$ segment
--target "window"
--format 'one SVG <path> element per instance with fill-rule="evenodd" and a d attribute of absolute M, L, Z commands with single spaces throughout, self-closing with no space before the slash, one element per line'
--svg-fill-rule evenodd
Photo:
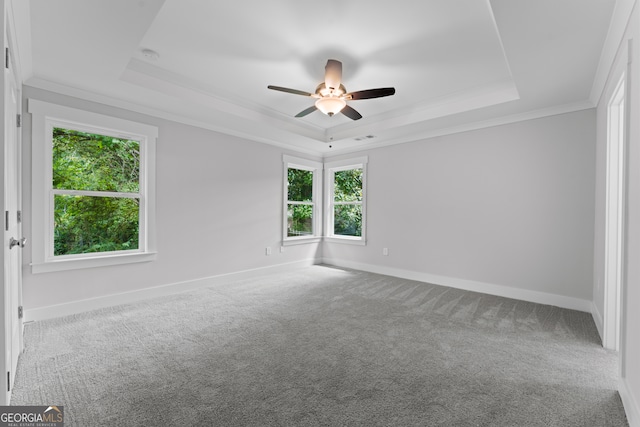
<path fill-rule="evenodd" d="M 366 183 L 366 171 L 367 157 L 328 163 L 325 165 L 326 171 L 326 183 L 328 198 L 327 208 L 326 233 L 327 240 L 359 244 L 365 244 L 366 207 L 365 203 Z"/>
<path fill-rule="evenodd" d="M 284 228 L 283 244 L 307 243 L 311 241 L 319 241 L 321 234 L 321 178 L 322 164 L 317 162 L 284 155 L 283 159 L 284 165 L 285 198 L 284 209 Z"/>
<path fill-rule="evenodd" d="M 33 196 L 32 203 L 33 273 L 146 261 L 155 257 L 155 190 L 155 143 L 158 128 L 142 124 L 35 100 L 29 100 L 29 112 L 33 114 L 32 126 Z"/>

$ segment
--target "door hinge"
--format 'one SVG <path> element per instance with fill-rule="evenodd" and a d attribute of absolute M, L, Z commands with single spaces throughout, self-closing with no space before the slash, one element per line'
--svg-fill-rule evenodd
<path fill-rule="evenodd" d="M 18 319 L 22 319 L 24 314 L 23 310 L 23 306 L 18 306 Z"/>
<path fill-rule="evenodd" d="M 10 377 L 11 379 L 10 375 L 10 371 L 8 371 L 7 374 L 7 392 L 10 392 L 11 390 Z"/>
<path fill-rule="evenodd" d="M 22 222 L 22 212 L 23 211 L 19 210 L 17 212 L 16 219 L 17 217 L 17 222 L 20 223 Z"/>
<path fill-rule="evenodd" d="M 9 48 L 7 47 L 5 47 L 5 68 L 8 69 L 9 69 Z"/>
<path fill-rule="evenodd" d="M 5 211 L 5 230 L 8 231 L 9 229 L 9 211 Z"/>
<path fill-rule="evenodd" d="M 21 119 L 21 114 L 17 114 L 16 119 L 16 124 L 18 128 L 21 128 L 22 124 Z"/>

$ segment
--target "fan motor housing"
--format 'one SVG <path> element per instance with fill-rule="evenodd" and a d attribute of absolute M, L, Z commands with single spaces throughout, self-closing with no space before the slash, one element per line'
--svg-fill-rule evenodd
<path fill-rule="evenodd" d="M 316 87 L 315 93 L 321 97 L 330 96 L 339 97 L 347 93 L 347 91 L 344 85 L 340 84 L 339 88 L 337 89 L 326 88 L 326 84 L 323 82 Z"/>

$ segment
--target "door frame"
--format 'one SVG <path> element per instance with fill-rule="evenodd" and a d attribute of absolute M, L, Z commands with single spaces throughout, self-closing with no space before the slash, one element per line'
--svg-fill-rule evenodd
<path fill-rule="evenodd" d="M 624 256 L 623 238 L 624 234 L 625 176 L 626 104 L 626 73 L 622 73 L 607 102 L 606 169 L 605 243 L 604 288 L 604 316 L 603 347 L 617 351 L 620 346 L 620 312 L 622 277 L 622 263 Z"/>
<path fill-rule="evenodd" d="M 3 243 L 0 247 L 0 255 L 3 260 L 0 264 L 3 289 L 0 293 L 0 305 L 3 309 L 3 314 L 0 318 L 0 331 L 4 331 L 3 337 L 0 341 L 0 365 L 4 368 L 0 376 L 0 386 L 4 391 L 0 400 L 0 404 L 9 405 L 17 361 L 14 357 L 14 349 L 19 355 L 23 348 L 23 322 L 18 317 L 17 307 L 22 305 L 22 273 L 21 248 L 14 248 L 13 251 L 20 250 L 17 254 L 17 264 L 13 283 L 7 283 L 7 275 L 11 273 L 7 268 L 5 257 L 8 255 L 10 237 L 18 239 L 22 238 L 22 223 L 17 221 L 17 211 L 22 211 L 21 170 L 21 131 L 18 127 L 15 114 L 21 114 L 22 107 L 21 96 L 21 89 L 22 83 L 20 70 L 15 28 L 13 21 L 13 12 L 11 0 L 0 0 L 0 6 L 2 10 L 2 19 L 0 23 L 0 30 L 3 35 L 3 45 L 8 51 L 8 62 L 7 54 L 3 52 L 3 66 L 5 70 L 0 91 L 2 99 L 0 105 L 2 120 L 0 120 L 0 131 L 3 136 L 3 148 L 0 152 L 0 161 L 4 168 L 0 176 L 0 199 L 4 202 L 2 211 Z M 14 187 L 8 188 L 5 172 L 8 126 L 15 127 L 14 138 L 10 143 L 15 143 L 15 157 L 16 177 Z M 15 235 L 11 237 L 7 231 L 5 215 L 6 207 L 4 205 L 8 191 L 15 192 L 16 204 L 14 211 L 9 213 L 9 218 L 16 221 Z M 7 110 L 7 105 L 12 95 L 11 88 L 11 83 L 15 83 L 15 91 L 16 103 L 15 110 Z M 16 324 L 18 336 L 15 347 L 12 343 L 14 326 Z M 11 72 L 7 72 L 7 63 L 10 68 Z M 17 297 L 12 300 L 8 299 L 13 295 Z M 17 306 L 5 309 L 13 304 Z"/>

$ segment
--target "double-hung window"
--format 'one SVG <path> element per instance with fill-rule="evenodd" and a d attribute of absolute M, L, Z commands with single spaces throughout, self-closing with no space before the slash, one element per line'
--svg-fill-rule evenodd
<path fill-rule="evenodd" d="M 321 184 L 322 164 L 314 161 L 283 155 L 284 169 L 284 208 L 283 241 L 284 245 L 317 241 L 321 238 L 321 214 L 322 210 L 321 201 Z"/>
<path fill-rule="evenodd" d="M 143 124 L 35 100 L 29 100 L 29 110 L 33 118 L 32 136 L 33 194 L 32 203 L 33 273 L 153 260 L 155 252 L 155 144 L 158 128 Z"/>
<path fill-rule="evenodd" d="M 366 220 L 366 176 L 367 157 L 325 163 L 325 183 L 327 190 L 326 238 L 329 241 L 358 244 L 365 244 Z"/>

